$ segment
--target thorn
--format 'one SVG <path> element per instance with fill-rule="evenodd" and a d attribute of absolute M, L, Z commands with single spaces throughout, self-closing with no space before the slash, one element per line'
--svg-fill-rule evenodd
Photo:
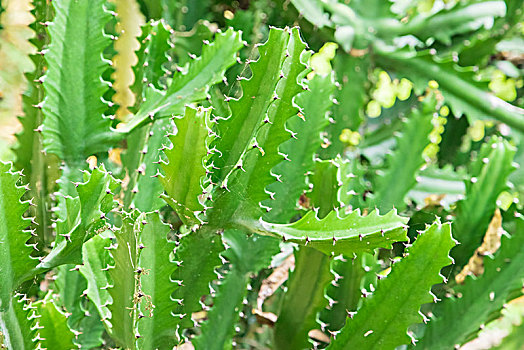
<path fill-rule="evenodd" d="M 43 107 L 43 101 L 35 105 L 32 105 L 33 107 L 41 110 Z"/>

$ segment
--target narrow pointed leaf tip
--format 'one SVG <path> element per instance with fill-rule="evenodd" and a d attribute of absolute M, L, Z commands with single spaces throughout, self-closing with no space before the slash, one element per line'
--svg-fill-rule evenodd
<path fill-rule="evenodd" d="M 356 210 L 343 217 L 339 216 L 341 213 L 337 211 L 331 211 L 325 218 L 319 219 L 314 211 L 310 211 L 299 220 L 291 224 L 273 224 L 260 220 L 254 223 L 239 222 L 245 227 L 260 234 L 276 236 L 283 240 L 309 246 L 319 250 L 326 254 L 351 254 L 355 252 L 371 251 L 376 248 L 391 248 L 393 242 L 407 241 L 407 226 L 408 218 L 398 216 L 395 209 L 381 217 L 376 209 L 366 216 L 361 215 L 360 210 Z"/>
<path fill-rule="evenodd" d="M 373 295 L 365 298 L 362 306 L 352 319 L 347 319 L 346 324 L 340 333 L 332 341 L 328 347 L 329 350 L 348 349 L 370 350 L 375 349 L 394 349 L 398 346 L 408 344 L 413 341 L 407 332 L 409 326 L 422 321 L 420 310 L 421 304 L 435 302 L 436 298 L 431 292 L 431 287 L 445 279 L 440 273 L 442 268 L 452 263 L 449 252 L 456 243 L 451 234 L 451 227 L 450 223 L 442 224 L 438 220 L 419 235 L 413 245 L 407 249 L 404 258 L 392 266 L 390 274 L 383 280 L 379 282 Z M 379 314 L 381 319 L 376 319 Z"/>

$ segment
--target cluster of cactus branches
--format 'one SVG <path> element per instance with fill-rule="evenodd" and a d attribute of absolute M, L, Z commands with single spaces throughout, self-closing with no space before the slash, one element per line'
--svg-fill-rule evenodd
<path fill-rule="evenodd" d="M 197 1 L 141 0 L 127 8 L 123 2 L 102 0 L 33 0 L 34 70 L 26 74 L 28 88 L 23 97 L 22 131 L 17 135 L 13 162 L 0 162 L 0 347 L 10 349 L 167 349 L 190 344 L 196 349 L 262 348 L 393 349 L 397 348 L 454 349 L 475 338 L 487 323 L 497 318 L 507 303 L 522 296 L 524 276 L 523 174 L 518 169 L 523 157 L 522 64 L 499 59 L 499 66 L 519 73 L 514 85 L 515 97 L 506 101 L 497 86 L 477 81 L 477 76 L 493 74 L 493 56 L 522 29 L 522 0 L 492 1 L 417 1 L 415 5 L 400 1 L 263 0 L 242 5 L 215 0 Z M 134 59 L 115 61 L 118 49 L 134 50 L 115 43 L 125 28 L 127 12 L 140 8 L 146 20 L 135 43 Z M 132 85 L 114 84 L 123 73 L 133 71 Z M 123 105 L 125 92 L 118 89 L 129 89 L 134 99 Z M 524 342 L 517 326 L 510 340 Z M 271 272 L 286 276 L 272 282 Z M 118 66 L 133 60 L 134 66 Z"/>

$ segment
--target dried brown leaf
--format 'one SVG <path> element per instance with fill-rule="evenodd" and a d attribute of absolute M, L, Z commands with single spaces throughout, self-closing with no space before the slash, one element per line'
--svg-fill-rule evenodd
<path fill-rule="evenodd" d="M 490 255 L 495 253 L 499 249 L 501 242 L 501 238 L 504 231 L 502 227 L 502 217 L 499 209 L 497 208 L 487 230 L 481 245 L 474 253 L 466 265 L 459 274 L 456 275 L 455 279 L 458 284 L 462 284 L 468 275 L 473 275 L 477 276 L 482 274 L 484 270 L 483 260 L 485 255 Z"/>
<path fill-rule="evenodd" d="M 289 270 L 294 267 L 295 263 L 295 259 L 292 253 L 281 265 L 276 268 L 270 276 L 263 281 L 258 295 L 257 302 L 257 310 L 262 312 L 262 307 L 265 300 L 266 299 L 273 295 L 276 290 L 288 279 L 289 275 Z"/>

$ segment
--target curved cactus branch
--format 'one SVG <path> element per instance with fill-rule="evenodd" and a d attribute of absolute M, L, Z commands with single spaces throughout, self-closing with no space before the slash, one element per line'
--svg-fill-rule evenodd
<path fill-rule="evenodd" d="M 456 218 L 453 223 L 454 237 L 461 243 L 451 250 L 457 268 L 465 265 L 481 242 L 483 235 L 488 227 L 491 215 L 496 208 L 498 195 L 507 188 L 508 175 L 516 169 L 513 160 L 516 149 L 502 138 L 493 137 L 489 142 L 484 144 L 476 160 L 472 165 L 471 178 L 466 182 L 466 198 L 457 203 Z"/>
<path fill-rule="evenodd" d="M 176 302 L 170 297 L 176 286 L 170 278 L 177 266 L 171 259 L 176 243 L 168 240 L 169 226 L 162 222 L 158 213 L 147 213 L 144 219 L 147 223 L 144 227 L 139 239 L 139 245 L 141 249 L 137 268 L 139 272 L 141 290 L 144 295 L 140 304 L 140 313 L 138 323 L 138 333 L 140 337 L 137 341 L 138 348 L 148 349 L 172 347 L 177 344 L 176 332 L 177 323 L 171 312 L 175 307 Z"/>
<path fill-rule="evenodd" d="M 407 333 L 408 326 L 421 321 L 422 316 L 419 311 L 422 304 L 437 300 L 430 292 L 432 285 L 439 283 L 444 278 L 440 273 L 441 268 L 453 262 L 447 253 L 456 244 L 451 235 L 451 224 L 442 224 L 438 221 L 418 236 L 412 247 L 408 248 L 404 258 L 393 266 L 391 272 L 384 280 L 380 281 L 373 295 L 366 298 L 361 308 L 352 319 L 348 319 L 343 329 L 331 342 L 327 349 L 331 350 L 352 348 L 359 349 L 392 349 L 397 346 L 410 343 L 410 338 Z M 376 322 L 376 315 L 381 315 L 381 322 Z"/>
<path fill-rule="evenodd" d="M 82 264 L 82 245 L 106 226 L 105 216 L 113 207 L 113 193 L 118 187 L 117 181 L 105 171 L 105 167 L 101 166 L 90 173 L 86 173 L 84 177 L 85 182 L 76 184 L 77 197 L 59 196 L 59 204 L 57 208 L 57 236 L 54 247 L 49 254 L 43 258 L 33 273 L 40 273 L 64 264 Z"/>
<path fill-rule="evenodd" d="M 349 254 L 360 252 L 370 251 L 376 248 L 390 248 L 394 242 L 406 241 L 406 224 L 408 219 L 397 215 L 396 210 L 391 211 L 383 216 L 379 215 L 377 209 L 365 216 L 360 215 L 360 210 L 355 210 L 344 216 L 340 217 L 338 211 L 331 211 L 325 218 L 319 219 L 314 211 L 310 211 L 299 220 L 291 224 L 272 224 L 262 220 L 254 221 L 237 220 L 236 223 L 255 233 L 277 237 L 286 242 L 292 242 L 315 248 L 328 255 Z"/>
<path fill-rule="evenodd" d="M 396 138 L 396 148 L 394 152 L 386 157 L 387 168 L 383 176 L 378 177 L 375 184 L 373 196 L 369 196 L 366 204 L 371 208 L 376 207 L 383 211 L 392 209 L 394 207 L 401 211 L 406 207 L 405 198 L 410 189 L 416 184 L 416 174 L 426 161 L 423 155 L 423 151 L 431 142 L 429 136 L 433 129 L 432 120 L 435 110 L 436 101 L 434 96 L 428 96 L 422 104 L 420 109 L 415 109 L 403 125 L 401 132 Z"/>
<path fill-rule="evenodd" d="M 49 293 L 45 298 L 34 303 L 33 304 L 39 316 L 38 321 L 38 327 L 34 327 L 37 329 L 39 339 L 39 346 L 43 348 L 50 348 L 71 349 L 75 347 L 74 341 L 75 335 L 68 327 L 66 314 L 61 311 L 56 304 Z"/>
<path fill-rule="evenodd" d="M 5 311 L 0 311 L 0 345 L 5 346 L 10 349 L 30 350 L 35 349 L 36 343 L 39 337 L 36 337 L 35 320 L 38 316 L 36 312 L 36 308 L 32 305 L 30 299 L 24 295 L 15 295 L 11 301 L 12 305 Z"/>
<path fill-rule="evenodd" d="M 111 43 L 110 37 L 104 34 L 104 28 L 112 16 L 104 9 L 105 1 L 97 0 L 88 2 L 82 1 L 65 0 L 53 2 L 55 13 L 54 21 L 48 27 L 51 43 L 45 55 L 48 66 L 48 70 L 43 80 L 46 97 L 41 108 L 44 115 L 42 127 L 44 151 L 55 154 L 73 168 L 85 161 L 86 158 L 93 154 L 106 151 L 119 137 L 111 128 L 111 120 L 103 115 L 108 106 L 103 97 L 110 87 L 100 77 L 109 68 L 110 62 L 103 58 L 103 52 Z"/>
<path fill-rule="evenodd" d="M 205 166 L 210 154 L 209 145 L 213 139 L 213 133 L 209 126 L 211 113 L 211 109 L 186 107 L 184 117 L 175 121 L 177 128 L 177 134 L 168 136 L 173 146 L 164 150 L 167 161 L 161 164 L 165 175 L 160 177 L 160 181 L 166 191 L 167 195 L 163 197 L 173 208 L 185 224 L 189 225 L 200 224 L 202 220 L 200 216 L 205 209 L 198 197 L 204 194 L 204 190 L 207 186 L 205 181 L 208 170 Z"/>
<path fill-rule="evenodd" d="M 293 137 L 292 131 L 286 130 L 286 122 L 299 111 L 294 101 L 295 97 L 303 89 L 298 80 L 305 68 L 301 61 L 305 46 L 301 39 L 297 28 L 276 29 L 272 28 L 267 42 L 259 47 L 260 59 L 251 65 L 253 73 L 251 79 L 242 83 L 243 95 L 239 100 L 232 100 L 230 104 L 232 115 L 227 119 L 218 121 L 218 135 L 217 142 L 211 145 L 216 149 L 215 154 L 211 159 L 214 170 L 211 176 L 213 182 L 220 185 L 213 195 L 213 208 L 209 215 L 209 222 L 227 221 L 235 214 L 258 218 L 266 211 L 270 211 L 270 207 L 265 207 L 262 202 L 272 197 L 271 193 L 266 191 L 266 187 L 277 180 L 279 174 L 273 174 L 272 170 L 276 165 L 285 160 L 286 155 L 281 153 L 281 144 Z"/>
<path fill-rule="evenodd" d="M 30 227 L 31 220 L 23 216 L 29 207 L 29 201 L 22 202 L 21 198 L 27 190 L 16 185 L 20 182 L 20 174 L 11 172 L 11 165 L 6 163 L 0 162 L 0 259 L 2 262 L 0 266 L 0 278 L 2 281 L 0 288 L 0 312 L 4 312 L 10 308 L 12 292 L 19 286 L 19 284 L 31 276 L 30 272 L 36 266 L 37 260 L 30 258 L 34 248 L 27 245 L 27 241 L 31 238 L 30 232 L 25 230 Z"/>
<path fill-rule="evenodd" d="M 453 296 L 437 304 L 433 310 L 434 317 L 427 326 L 423 337 L 417 345 L 415 349 L 437 349 L 452 348 L 462 344 L 472 335 L 479 331 L 484 324 L 503 308 L 505 303 L 522 294 L 522 282 L 524 277 L 524 223 L 521 215 L 515 219 L 515 226 L 511 237 L 503 236 L 501 242 L 501 247 L 494 257 L 484 257 L 484 273 L 476 278 L 467 276 L 465 283 L 453 288 Z"/>
<path fill-rule="evenodd" d="M 244 299 L 247 292 L 251 274 L 256 273 L 270 264 L 272 256 L 279 252 L 279 241 L 273 238 L 255 235 L 249 236 L 239 230 L 226 230 L 223 237 L 229 248 L 221 255 L 231 263 L 230 269 L 219 282 L 211 310 L 208 313 L 208 319 L 203 324 L 201 328 L 202 333 L 192 341 L 195 349 L 210 350 L 221 350 L 229 346 L 235 330 L 235 325 L 239 320 Z"/>

